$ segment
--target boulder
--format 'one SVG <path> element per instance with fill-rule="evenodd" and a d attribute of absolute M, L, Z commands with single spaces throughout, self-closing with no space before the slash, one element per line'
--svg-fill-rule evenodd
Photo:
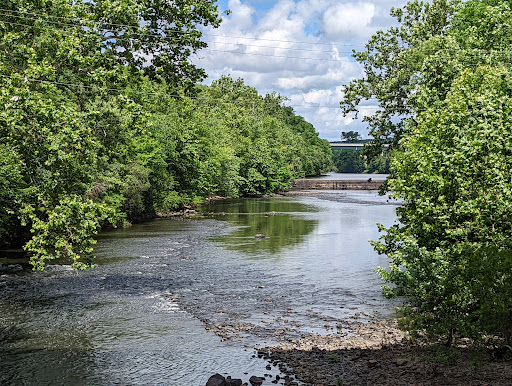
<path fill-rule="evenodd" d="M 232 379 L 232 378 L 228 376 L 226 380 L 226 385 L 229 386 L 242 386 L 242 384 L 243 384 L 241 379 Z"/>
<path fill-rule="evenodd" d="M 209 378 L 206 384 L 206 386 L 227 386 L 226 379 L 221 375 L 217 373 Z"/>
<path fill-rule="evenodd" d="M 251 376 L 249 380 L 250 384 L 253 386 L 259 386 L 263 383 L 264 379 L 260 377 L 255 376 Z"/>

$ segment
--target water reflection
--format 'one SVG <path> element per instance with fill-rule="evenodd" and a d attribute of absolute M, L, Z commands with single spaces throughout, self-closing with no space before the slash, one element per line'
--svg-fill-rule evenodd
<path fill-rule="evenodd" d="M 202 385 L 214 372 L 226 372 L 238 378 L 267 373 L 267 362 L 257 357 L 249 347 L 276 342 L 275 330 L 287 328 L 294 337 L 309 332 L 333 333 L 336 322 L 361 313 L 392 313 L 392 305 L 380 295 L 380 280 L 373 270 L 377 265 L 386 265 L 387 259 L 375 254 L 368 241 L 379 237 L 375 223 L 380 222 L 389 227 L 395 217 L 396 206 L 374 192 L 344 192 L 336 195 L 319 193 L 315 196 L 223 201 L 204 209 L 215 219 L 181 218 L 160 219 L 128 228 L 102 232 L 95 248 L 97 267 L 85 272 L 54 268 L 44 272 L 0 272 L 0 384 L 139 385 Z M 240 326 L 242 340 L 233 339 L 225 341 L 207 330 L 222 325 L 226 329 Z M 259 241 L 253 237 L 260 232 L 269 237 Z"/>
<path fill-rule="evenodd" d="M 283 198 L 242 199 L 221 201 L 204 208 L 203 212 L 216 219 L 229 222 L 237 226 L 236 230 L 226 235 L 213 237 L 212 240 L 220 242 L 228 249 L 244 252 L 259 257 L 278 257 L 277 253 L 285 248 L 302 242 L 305 236 L 313 232 L 318 225 L 318 220 L 307 218 L 302 214 L 319 211 L 316 207 L 303 204 L 283 197 Z M 263 234 L 264 238 L 259 238 L 255 236 Z"/>

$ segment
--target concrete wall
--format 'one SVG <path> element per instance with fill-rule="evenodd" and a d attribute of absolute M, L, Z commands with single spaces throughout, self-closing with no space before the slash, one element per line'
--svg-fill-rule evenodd
<path fill-rule="evenodd" d="M 380 180 L 325 180 L 303 179 L 298 179 L 292 181 L 292 188 L 288 189 L 291 191 L 302 190 L 378 190 L 384 181 Z"/>

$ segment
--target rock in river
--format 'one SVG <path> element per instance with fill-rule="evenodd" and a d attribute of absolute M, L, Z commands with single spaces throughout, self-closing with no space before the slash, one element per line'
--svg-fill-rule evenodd
<path fill-rule="evenodd" d="M 206 386 L 242 386 L 242 380 L 240 379 L 233 379 L 229 376 L 226 378 L 218 373 L 210 377 L 206 384 Z"/>
<path fill-rule="evenodd" d="M 250 384 L 254 386 L 258 386 L 262 384 L 264 380 L 264 378 L 259 377 L 255 376 L 251 376 L 249 380 Z"/>

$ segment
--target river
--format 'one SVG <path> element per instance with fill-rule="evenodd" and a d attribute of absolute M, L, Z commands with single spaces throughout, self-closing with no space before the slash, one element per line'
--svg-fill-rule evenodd
<path fill-rule="evenodd" d="M 278 374 L 279 370 L 257 356 L 254 348 L 315 333 L 326 334 L 335 331 L 337 323 L 352 318 L 363 320 L 389 317 L 393 311 L 393 305 L 381 296 L 379 278 L 374 269 L 388 264 L 386 258 L 376 254 L 367 241 L 380 237 L 375 222 L 392 225 L 397 204 L 369 191 L 346 191 L 337 193 L 317 192 L 311 196 L 226 200 L 204 208 L 200 217 L 159 219 L 125 228 L 101 232 L 95 250 L 96 268 L 85 271 L 74 271 L 63 265 L 52 265 L 44 272 L 4 269 L 0 277 L 0 384 L 21 385 L 204 385 L 209 376 L 217 372 L 248 380 L 249 375 Z M 264 234 L 265 238 L 255 238 L 255 234 Z"/>

